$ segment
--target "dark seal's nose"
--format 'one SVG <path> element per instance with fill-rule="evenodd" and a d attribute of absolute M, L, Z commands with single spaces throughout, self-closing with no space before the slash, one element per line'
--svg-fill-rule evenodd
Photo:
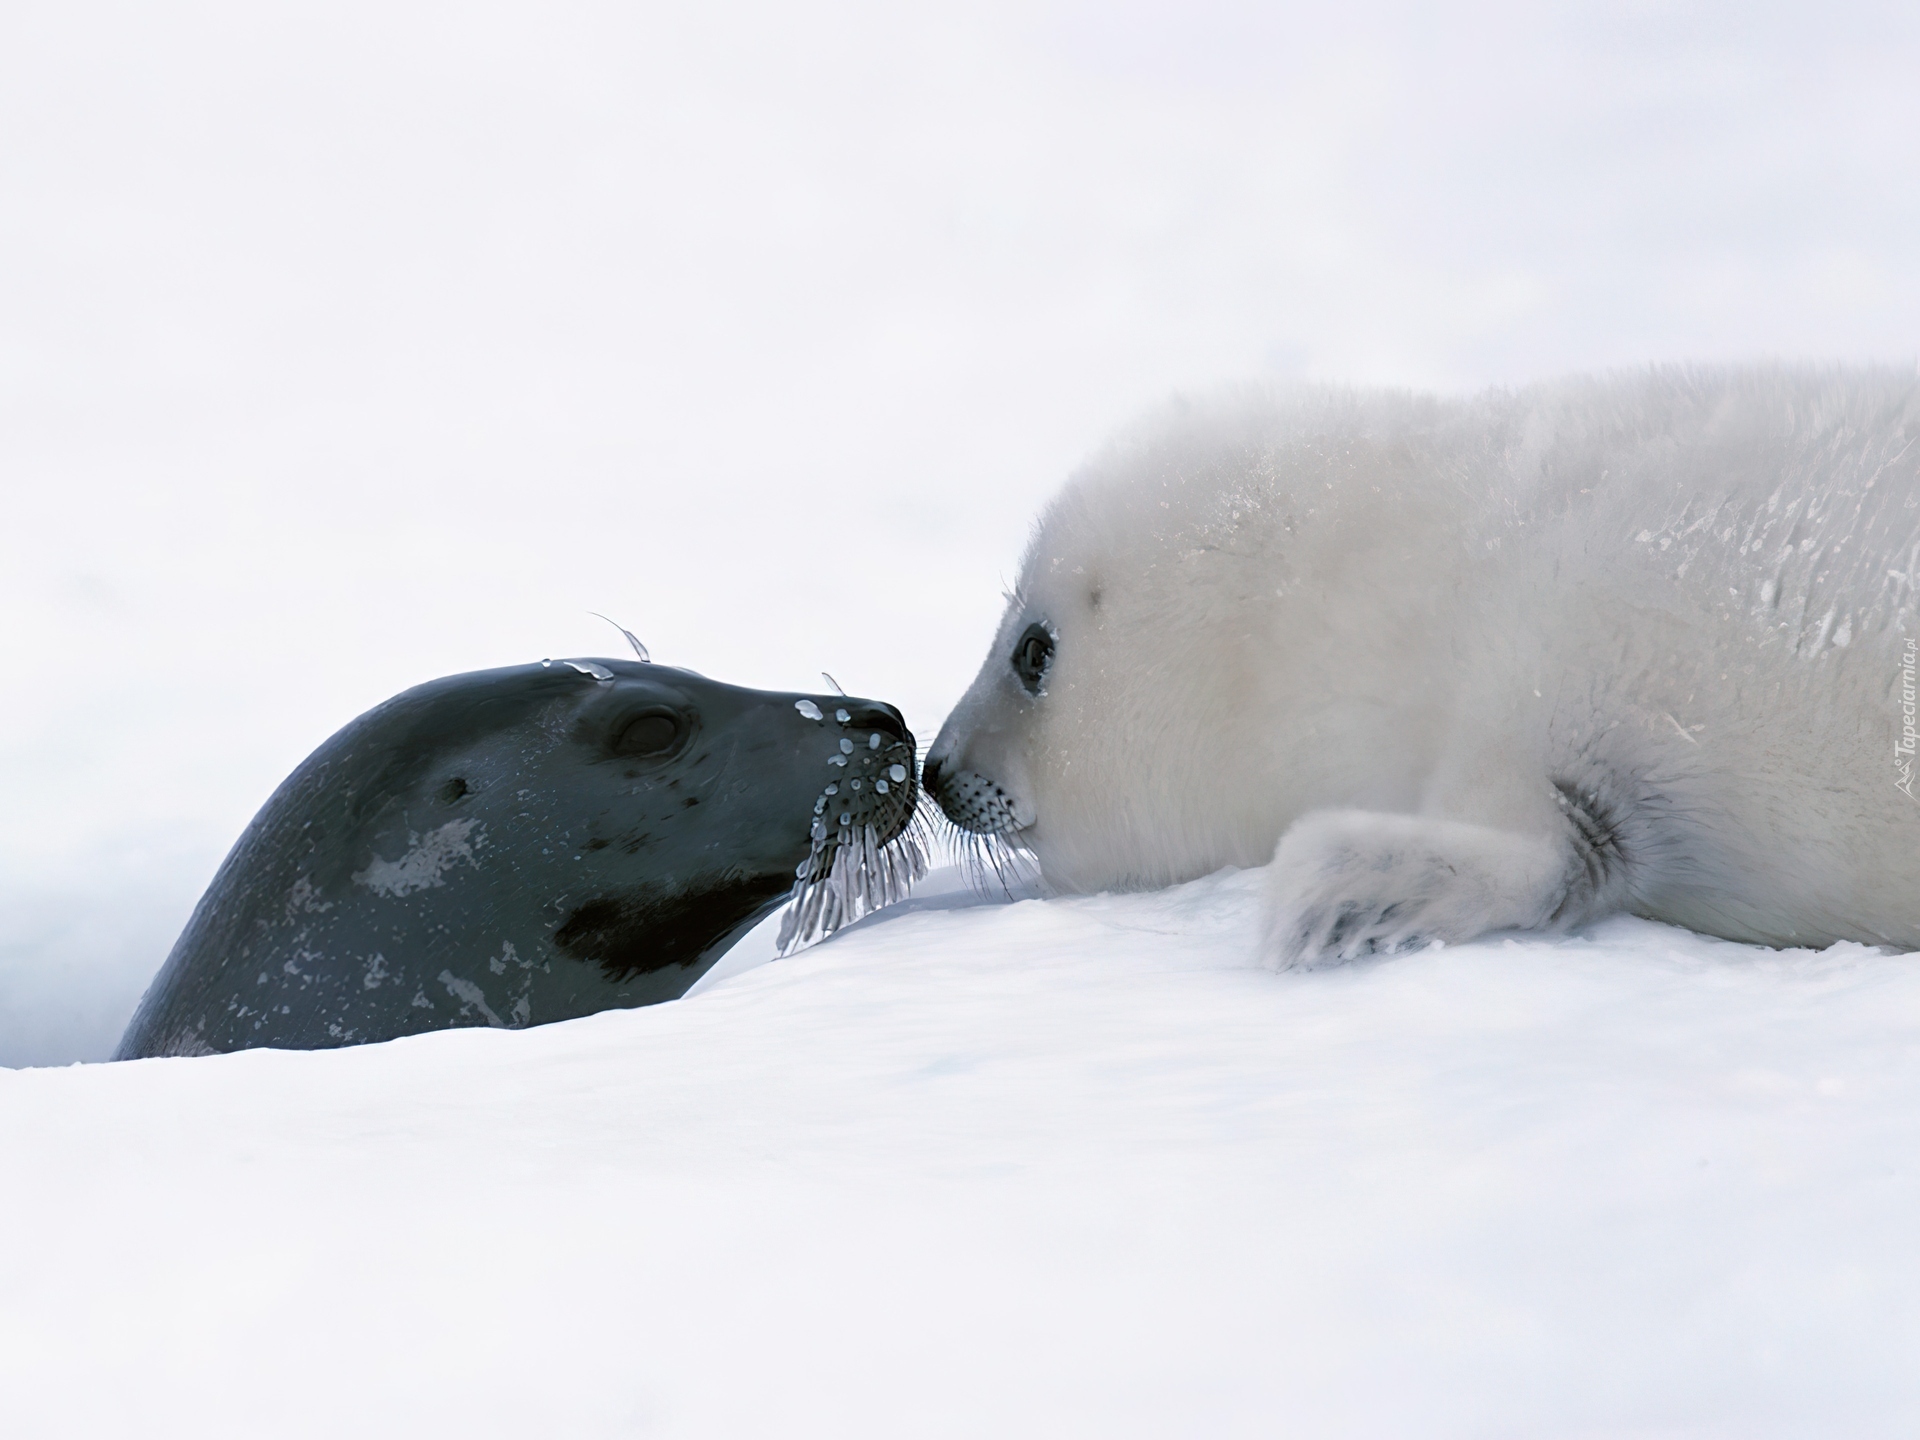
<path fill-rule="evenodd" d="M 900 711 L 882 702 L 846 702 L 840 707 L 848 712 L 849 718 L 843 724 L 852 729 L 878 731 L 904 743 L 911 743 L 911 737 Z"/>

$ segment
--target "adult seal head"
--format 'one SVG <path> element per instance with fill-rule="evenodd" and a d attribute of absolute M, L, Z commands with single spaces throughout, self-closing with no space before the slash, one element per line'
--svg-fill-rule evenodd
<path fill-rule="evenodd" d="M 662 665 L 607 659 L 555 661 L 454 676 L 416 687 L 361 716 L 325 743 L 285 781 L 235 845 L 139 1007 L 115 1058 L 200 1054 L 255 1047 L 326 1048 L 463 1025 L 524 1026 L 676 998 L 755 922 L 792 894 L 787 941 L 818 934 L 903 891 L 922 865 L 910 827 L 917 797 L 913 739 L 896 709 L 875 701 L 741 689 Z"/>
<path fill-rule="evenodd" d="M 1043 516 L 987 660 L 930 751 L 922 781 L 957 827 L 1029 851 L 1057 889 L 1167 885 L 1225 866 L 1271 865 L 1265 956 L 1280 966 L 1335 959 L 1508 928 L 1556 929 L 1622 909 L 1744 942 L 1818 947 L 1842 939 L 1920 948 L 1920 701 L 1920 382 L 1912 371 L 1666 369 L 1458 399 L 1302 388 L 1182 406 L 1115 444 L 1074 476 Z"/>

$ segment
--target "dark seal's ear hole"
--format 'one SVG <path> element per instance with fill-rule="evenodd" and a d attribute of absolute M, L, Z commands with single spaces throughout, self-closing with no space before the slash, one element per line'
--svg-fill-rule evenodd
<path fill-rule="evenodd" d="M 1027 692 L 1038 697 L 1044 690 L 1044 680 L 1054 654 L 1055 642 L 1051 632 L 1043 625 L 1036 622 L 1028 626 L 1016 643 L 1011 658 L 1013 669 Z"/>
<path fill-rule="evenodd" d="M 455 776 L 440 786 L 439 797 L 443 803 L 450 804 L 457 802 L 471 792 L 471 788 L 464 778 Z"/>
<path fill-rule="evenodd" d="M 677 745 L 685 728 L 679 716 L 670 711 L 654 710 L 635 715 L 621 727 L 614 738 L 613 747 L 617 754 L 648 757 L 666 754 Z"/>

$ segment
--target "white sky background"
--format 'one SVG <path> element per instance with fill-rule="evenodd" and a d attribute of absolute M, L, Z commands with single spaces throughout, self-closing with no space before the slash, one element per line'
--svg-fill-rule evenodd
<path fill-rule="evenodd" d="M 1912 359 L 1920 342 L 1920 27 L 1910 6 L 1596 5 L 1356 5 L 778 6 L 14 3 L 0 17 L 0 1063 L 102 1053 L 234 836 L 280 778 L 339 725 L 395 691 L 435 675 L 556 655 L 620 653 L 599 609 L 639 632 L 660 660 L 766 688 L 820 689 L 819 670 L 902 707 L 924 740 L 971 677 L 1036 506 L 1105 431 L 1173 390 L 1275 375 L 1459 389 L 1655 359 Z"/>

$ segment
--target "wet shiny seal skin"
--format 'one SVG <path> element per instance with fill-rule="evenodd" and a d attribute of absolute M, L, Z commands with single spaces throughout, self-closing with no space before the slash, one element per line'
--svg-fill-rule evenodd
<path fill-rule="evenodd" d="M 458 1026 L 522 1027 L 678 998 L 744 932 L 835 861 L 842 828 L 819 825 L 829 802 L 869 857 L 907 830 L 917 798 L 911 734 L 893 706 L 849 697 L 771 693 L 730 686 L 663 665 L 604 659 L 557 661 L 453 676 L 418 686 L 363 715 L 326 742 L 281 785 L 236 844 L 138 1008 L 115 1058 L 204 1054 L 259 1047 L 326 1049 Z M 849 775 L 870 775 L 857 792 L 846 788 Z"/>

